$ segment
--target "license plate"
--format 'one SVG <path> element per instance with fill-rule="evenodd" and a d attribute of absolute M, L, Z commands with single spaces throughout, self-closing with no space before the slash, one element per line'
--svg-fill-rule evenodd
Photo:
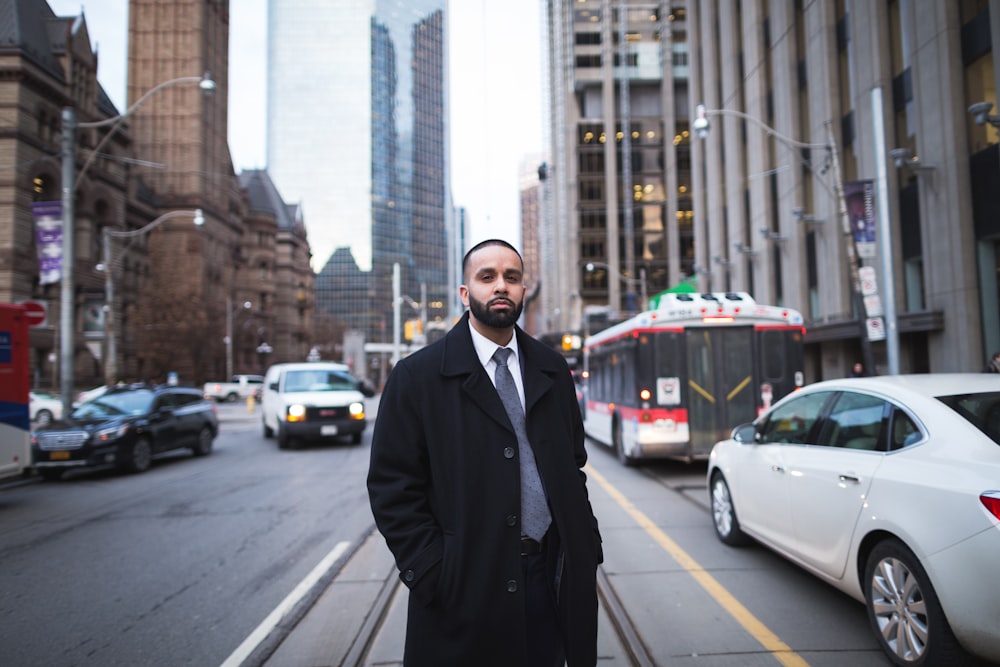
<path fill-rule="evenodd" d="M 49 453 L 50 460 L 66 460 L 70 459 L 70 452 L 66 451 L 54 451 Z"/>
<path fill-rule="evenodd" d="M 324 436 L 332 436 L 338 434 L 338 427 L 335 425 L 323 425 L 320 430 L 320 434 Z"/>

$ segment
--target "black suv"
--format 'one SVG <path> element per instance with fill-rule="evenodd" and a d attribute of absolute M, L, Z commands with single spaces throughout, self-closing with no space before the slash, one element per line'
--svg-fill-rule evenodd
<path fill-rule="evenodd" d="M 67 469 L 113 463 L 126 472 L 142 472 L 149 469 L 154 453 L 189 447 L 197 457 L 211 454 L 213 442 L 218 433 L 217 408 L 204 399 L 201 391 L 193 388 L 172 386 L 128 385 L 113 387 L 102 395 L 77 407 L 67 419 L 53 422 L 33 432 L 31 437 L 33 465 L 43 478 L 59 479 Z"/>

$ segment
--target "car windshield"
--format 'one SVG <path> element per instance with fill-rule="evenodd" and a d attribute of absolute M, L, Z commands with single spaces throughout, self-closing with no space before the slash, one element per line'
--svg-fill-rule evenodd
<path fill-rule="evenodd" d="M 83 404 L 73 412 L 73 418 L 88 418 L 127 415 L 141 415 L 149 412 L 154 399 L 154 393 L 148 390 L 135 390 L 126 392 L 105 394 L 98 398 Z"/>
<path fill-rule="evenodd" d="M 290 371 L 286 374 L 284 392 L 318 392 L 356 390 L 356 381 L 346 372 L 315 369 Z"/>
<path fill-rule="evenodd" d="M 984 393 L 963 394 L 938 397 L 940 401 L 954 410 L 984 433 L 996 443 L 1000 445 L 1000 392 L 982 392 Z"/>

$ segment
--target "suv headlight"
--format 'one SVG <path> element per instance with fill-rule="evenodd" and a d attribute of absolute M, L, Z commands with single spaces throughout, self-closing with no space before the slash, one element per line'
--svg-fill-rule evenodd
<path fill-rule="evenodd" d="M 365 418 L 364 405 L 359 402 L 349 404 L 348 411 L 351 419 L 356 420 L 362 420 Z"/>
<path fill-rule="evenodd" d="M 287 407 L 286 413 L 288 422 L 298 422 L 305 421 L 306 417 L 306 406 L 299 404 L 292 404 Z"/>
<path fill-rule="evenodd" d="M 112 441 L 123 437 L 128 431 L 129 426 L 127 425 L 122 425 L 102 428 L 95 431 L 94 436 L 95 440 L 102 443 Z"/>

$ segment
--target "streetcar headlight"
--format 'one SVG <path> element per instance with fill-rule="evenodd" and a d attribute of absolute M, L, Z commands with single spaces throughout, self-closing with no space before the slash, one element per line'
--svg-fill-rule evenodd
<path fill-rule="evenodd" d="M 642 401 L 649 401 L 651 397 L 651 391 L 645 388 L 640 391 L 639 395 Z"/>

